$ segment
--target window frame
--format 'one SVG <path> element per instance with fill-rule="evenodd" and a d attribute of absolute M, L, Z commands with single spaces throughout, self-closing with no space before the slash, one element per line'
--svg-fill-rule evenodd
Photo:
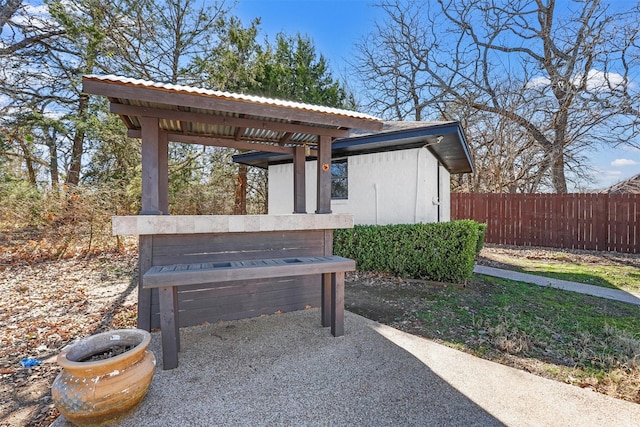
<path fill-rule="evenodd" d="M 349 196 L 348 174 L 348 158 L 342 158 L 338 159 L 332 159 L 331 166 L 331 200 L 348 200 Z M 343 186 L 345 194 L 336 195 L 337 183 L 339 181 L 345 181 Z M 338 165 L 344 165 L 344 168 L 340 167 L 343 173 L 339 175 L 335 173 Z"/>

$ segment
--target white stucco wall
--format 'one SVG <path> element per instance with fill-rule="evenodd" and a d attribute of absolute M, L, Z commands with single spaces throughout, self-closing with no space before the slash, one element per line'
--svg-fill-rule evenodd
<path fill-rule="evenodd" d="M 337 213 L 348 213 L 354 215 L 355 224 L 387 224 L 436 222 L 438 218 L 438 205 L 434 203 L 437 197 L 437 161 L 428 150 L 422 148 L 390 152 L 369 154 L 348 157 L 348 200 L 332 200 L 332 212 Z M 293 210 L 293 164 L 275 165 L 269 167 L 269 214 L 290 214 Z M 440 166 L 440 221 L 448 221 L 450 217 L 450 174 Z M 309 161 L 306 165 L 306 203 L 308 213 L 313 213 L 316 208 L 316 161 Z"/>

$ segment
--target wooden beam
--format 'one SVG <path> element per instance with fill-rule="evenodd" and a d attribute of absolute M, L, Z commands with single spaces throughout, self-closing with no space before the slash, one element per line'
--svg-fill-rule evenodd
<path fill-rule="evenodd" d="M 181 111 L 138 106 L 115 103 L 111 102 L 110 111 L 121 116 L 148 116 L 171 120 L 181 120 L 207 124 L 250 128 L 255 129 L 264 129 L 282 132 L 287 132 L 309 134 L 315 135 L 321 132 L 334 138 L 349 137 L 349 129 L 339 129 L 327 128 L 315 126 L 271 121 L 260 119 L 251 119 L 202 113 Z"/>
<path fill-rule="evenodd" d="M 328 214 L 332 212 L 331 209 L 331 138 L 324 135 L 320 135 L 319 138 L 317 164 L 317 205 L 316 214 Z"/>
<path fill-rule="evenodd" d="M 293 134 L 290 132 L 286 132 L 280 139 L 278 142 L 279 145 L 283 145 L 287 143 L 291 138 Z"/>
<path fill-rule="evenodd" d="M 169 141 L 183 143 L 234 148 L 241 150 L 253 150 L 278 153 L 287 154 L 293 154 L 294 148 L 292 147 L 283 147 L 266 143 L 263 144 L 254 142 L 238 141 L 231 139 L 204 136 L 186 135 L 167 132 Z M 141 132 L 137 130 L 129 130 L 126 135 L 131 138 L 141 138 Z"/>

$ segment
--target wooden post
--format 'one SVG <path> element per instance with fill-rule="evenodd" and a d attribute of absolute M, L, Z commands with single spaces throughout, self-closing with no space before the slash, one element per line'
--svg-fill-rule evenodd
<path fill-rule="evenodd" d="M 331 287 L 331 332 L 334 337 L 344 336 L 344 292 L 345 272 L 337 272 L 332 274 Z"/>
<path fill-rule="evenodd" d="M 152 327 L 151 304 L 151 290 L 142 288 L 142 279 L 143 275 L 152 265 L 152 256 L 153 236 L 147 235 L 140 235 L 139 238 L 138 280 L 138 305 L 137 328 L 142 329 L 150 332 Z"/>
<path fill-rule="evenodd" d="M 142 200 L 141 215 L 160 215 L 159 178 L 160 136 L 158 118 L 141 117 L 142 149 Z"/>
<path fill-rule="evenodd" d="M 321 324 L 323 327 L 327 327 L 331 325 L 332 301 L 331 297 L 332 287 L 332 273 L 322 273 L 321 276 Z"/>
<path fill-rule="evenodd" d="M 155 215 L 160 214 L 160 200 L 159 183 L 160 179 L 159 166 L 159 160 L 161 156 L 159 123 L 157 118 L 141 117 L 142 149 L 142 198 L 141 215 Z M 151 331 L 151 290 L 143 289 L 142 276 L 152 265 L 152 256 L 153 236 L 139 236 L 139 261 L 138 266 L 139 270 L 138 301 L 138 328 Z"/>
<path fill-rule="evenodd" d="M 167 215 L 169 214 L 168 209 L 168 136 L 167 132 L 159 132 L 158 149 L 158 191 L 159 209 L 163 214 Z"/>
<path fill-rule="evenodd" d="M 332 301 L 331 297 L 332 289 L 332 273 L 323 274 L 321 278 L 321 323 L 323 327 L 327 327 L 331 325 Z M 329 256 L 333 255 L 333 229 L 328 229 L 324 231 L 323 253 L 325 256 Z"/>
<path fill-rule="evenodd" d="M 319 135 L 318 148 L 317 171 L 317 205 L 316 214 L 328 214 L 332 212 L 331 209 L 331 136 Z"/>
<path fill-rule="evenodd" d="M 294 208 L 293 213 L 306 213 L 306 175 L 305 177 L 306 162 L 305 147 L 295 147 L 293 161 L 294 169 Z"/>
<path fill-rule="evenodd" d="M 158 289 L 159 293 L 159 299 L 161 318 L 160 320 L 162 333 L 161 334 L 162 341 L 163 367 L 164 370 L 173 369 L 178 366 L 178 352 L 180 348 L 179 321 L 179 315 L 177 301 L 177 287 L 163 287 Z"/>

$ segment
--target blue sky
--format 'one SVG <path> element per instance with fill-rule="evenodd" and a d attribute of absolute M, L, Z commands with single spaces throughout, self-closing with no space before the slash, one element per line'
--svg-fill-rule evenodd
<path fill-rule="evenodd" d="M 355 44 L 372 32 L 376 20 L 380 21 L 385 17 L 380 9 L 374 6 L 377 0 L 237 0 L 237 4 L 232 13 L 240 17 L 245 25 L 257 16 L 261 18 L 262 35 L 272 39 L 280 31 L 290 34 L 300 33 L 309 36 L 314 42 L 317 52 L 325 56 L 332 68 L 335 77 L 351 80 L 350 88 L 357 82 L 348 67 L 347 60 L 356 50 Z M 621 180 L 640 173 L 640 149 L 626 148 L 622 147 L 615 149 L 599 147 L 593 151 L 582 153 L 589 159 L 590 165 L 594 170 L 593 174 L 597 181 L 590 188 L 603 188 Z M 616 8 L 627 4 L 627 0 L 611 0 L 611 4 Z M 559 0 L 557 5 L 560 9 L 567 0 Z M 39 5 L 40 0 L 30 2 Z M 640 86 L 640 81 L 635 83 Z"/>
<path fill-rule="evenodd" d="M 336 73 L 344 68 L 344 61 L 354 51 L 355 45 L 361 38 L 371 31 L 375 18 L 383 16 L 378 8 L 373 7 L 374 0 L 238 0 L 238 4 L 234 12 L 245 23 L 256 17 L 262 17 L 261 28 L 271 39 L 279 32 L 290 34 L 300 33 L 308 35 L 314 42 L 316 49 L 328 59 Z"/>
<path fill-rule="evenodd" d="M 370 0 L 239 0 L 234 12 L 245 23 L 256 17 L 261 17 L 261 26 L 263 34 L 273 38 L 277 33 L 282 31 L 288 34 L 300 33 L 308 35 L 313 41 L 318 52 L 327 58 L 332 67 L 335 76 L 343 78 L 349 73 L 346 61 L 355 50 L 355 44 L 372 31 L 375 21 L 384 19 L 380 9 L 373 6 L 376 1 Z M 601 147 L 585 153 L 593 168 L 596 181 L 590 188 L 603 188 L 634 175 L 640 173 L 640 149 L 625 147 L 614 149 Z"/>

